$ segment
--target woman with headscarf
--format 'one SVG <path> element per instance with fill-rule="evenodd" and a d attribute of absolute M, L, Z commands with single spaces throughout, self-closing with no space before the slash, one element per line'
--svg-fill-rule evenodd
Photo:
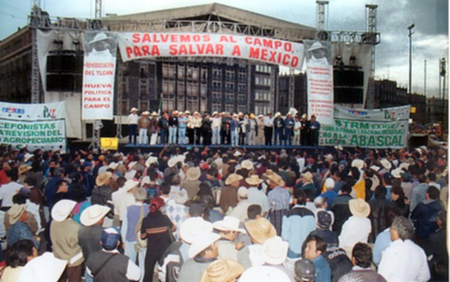
<path fill-rule="evenodd" d="M 145 260 L 145 268 L 146 270 L 143 282 L 153 281 L 153 270 L 156 263 L 161 257 L 172 242 L 172 237 L 171 232 L 175 232 L 176 227 L 167 216 L 160 211 L 166 201 L 159 197 L 154 197 L 150 202 L 150 213 L 143 219 L 141 229 L 141 239 L 143 240 L 147 239 L 147 250 Z"/>

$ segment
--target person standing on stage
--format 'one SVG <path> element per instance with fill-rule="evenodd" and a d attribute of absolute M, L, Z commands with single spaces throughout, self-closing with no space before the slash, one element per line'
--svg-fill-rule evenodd
<path fill-rule="evenodd" d="M 213 145 L 217 145 L 221 144 L 221 126 L 222 120 L 217 111 L 216 111 L 211 115 L 213 116 L 212 121 L 212 143 Z"/>
<path fill-rule="evenodd" d="M 309 138 L 310 130 L 310 123 L 307 119 L 307 115 L 303 113 L 302 118 L 300 121 L 300 141 L 302 146 L 306 146 L 310 145 L 310 136 Z"/>
<path fill-rule="evenodd" d="M 238 146 L 239 144 L 239 130 L 240 124 L 238 119 L 238 115 L 234 113 L 233 115 L 233 119 L 230 122 L 231 143 L 232 146 Z"/>
<path fill-rule="evenodd" d="M 265 129 L 264 127 L 265 137 L 265 145 L 268 146 L 272 146 L 272 142 L 273 128 L 274 124 L 273 123 L 272 113 L 268 113 L 266 117 L 264 117 L 264 123 Z"/>
<path fill-rule="evenodd" d="M 203 140 L 203 145 L 208 146 L 206 145 L 211 145 L 211 133 L 212 135 L 211 129 L 212 121 L 208 113 L 206 113 L 202 121 L 201 132 L 202 132 Z"/>
<path fill-rule="evenodd" d="M 150 113 L 147 111 L 146 111 L 142 113 L 140 118 L 138 119 L 139 139 L 139 143 L 140 145 L 144 144 L 148 144 L 148 137 L 147 133 L 150 122 L 149 118 L 148 118 Z"/>
<path fill-rule="evenodd" d="M 183 112 L 180 112 L 180 116 L 178 120 L 178 140 L 180 145 L 184 145 L 187 144 L 186 139 L 186 129 L 188 121 L 188 119 Z"/>
<path fill-rule="evenodd" d="M 157 140 L 158 134 L 158 117 L 157 119 L 158 114 L 156 112 L 152 112 L 151 116 L 152 116 L 149 127 L 150 139 L 150 145 L 155 145 Z"/>
<path fill-rule="evenodd" d="M 295 124 L 295 122 L 293 118 L 292 117 L 291 113 L 287 113 L 286 118 L 284 122 L 285 140 L 285 145 L 292 146 L 292 136 Z"/>
<path fill-rule="evenodd" d="M 253 112 L 252 114 L 251 112 L 250 117 L 248 120 L 247 127 L 246 132 L 247 130 L 248 140 L 248 145 L 256 145 L 256 139 L 258 128 L 258 123 Z"/>
<path fill-rule="evenodd" d="M 195 139 L 194 144 L 198 145 L 202 143 L 200 143 L 201 135 L 201 129 L 202 121 L 200 113 L 196 111 L 193 115 L 193 124 L 195 135 Z"/>
<path fill-rule="evenodd" d="M 222 122 L 221 134 L 222 138 L 222 144 L 225 144 L 230 145 L 231 142 L 230 137 L 230 124 L 231 120 L 230 115 L 227 111 L 223 113 Z"/>
<path fill-rule="evenodd" d="M 257 140 L 256 144 L 261 146 L 264 145 L 265 141 L 265 137 L 264 139 L 265 134 L 264 129 L 265 131 L 264 121 L 264 117 L 263 115 L 259 115 L 258 117 L 257 124 Z"/>
<path fill-rule="evenodd" d="M 276 147 L 277 143 L 277 138 L 279 141 L 281 146 L 283 143 L 283 137 L 284 121 L 282 117 L 281 118 L 281 113 L 277 112 L 275 116 L 274 122 L 275 131 L 275 135 L 274 144 Z"/>
<path fill-rule="evenodd" d="M 313 115 L 311 116 L 310 127 L 310 135 L 311 141 L 310 141 L 312 146 L 318 146 L 319 140 L 319 131 L 321 126 L 320 124 L 316 119 L 315 115 Z"/>
<path fill-rule="evenodd" d="M 166 144 L 167 140 L 166 139 L 168 135 L 169 121 L 169 117 L 167 112 L 164 112 L 158 123 L 158 125 L 160 129 L 160 144 Z"/>
<path fill-rule="evenodd" d="M 301 123 L 298 116 L 299 115 L 295 115 L 294 130 L 294 139 L 293 141 L 294 145 L 300 145 L 300 137 Z"/>
<path fill-rule="evenodd" d="M 194 140 L 194 133 L 195 135 L 194 125 L 193 120 L 194 122 L 194 118 L 192 115 L 191 116 L 189 111 L 185 111 L 186 116 L 188 120 L 187 125 L 187 130 L 188 140 L 190 145 L 193 145 L 195 141 Z"/>
<path fill-rule="evenodd" d="M 242 112 L 241 111 L 238 115 L 238 119 L 240 124 L 239 131 L 239 144 L 244 145 L 245 145 L 245 141 L 246 133 L 245 129 L 246 125 L 246 121 Z"/>
<path fill-rule="evenodd" d="M 176 111 L 172 111 L 172 115 L 169 118 L 169 144 L 176 144 L 177 142 L 177 137 L 178 119 L 178 111 L 174 110 Z"/>
<path fill-rule="evenodd" d="M 133 137 L 134 139 L 133 144 L 136 145 L 137 133 L 137 126 L 139 117 L 138 117 L 137 113 L 138 109 L 133 107 L 130 112 L 132 113 L 128 116 L 127 121 L 129 125 L 129 144 L 131 144 L 132 140 Z"/>

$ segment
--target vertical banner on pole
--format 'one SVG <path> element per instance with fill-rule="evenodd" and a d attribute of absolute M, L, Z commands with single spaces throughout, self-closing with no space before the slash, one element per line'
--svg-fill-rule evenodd
<path fill-rule="evenodd" d="M 308 115 L 315 115 L 318 122 L 325 124 L 333 124 L 333 102 L 334 98 L 333 87 L 333 77 L 332 54 L 331 42 L 322 41 L 303 40 L 304 45 L 307 68 L 308 109 Z"/>
<path fill-rule="evenodd" d="M 105 119 L 109 120 L 113 120 L 114 80 L 115 76 L 117 44 L 116 42 L 115 33 L 99 31 L 86 31 L 85 36 L 85 50 L 83 74 L 82 119 L 87 120 Z"/>

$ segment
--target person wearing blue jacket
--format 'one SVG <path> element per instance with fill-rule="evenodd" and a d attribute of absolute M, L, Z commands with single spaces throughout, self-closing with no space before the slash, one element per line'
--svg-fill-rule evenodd
<path fill-rule="evenodd" d="M 435 186 L 430 186 L 426 193 L 426 200 L 420 202 L 412 212 L 411 217 L 414 224 L 416 237 L 423 239 L 428 239 L 429 235 L 436 231 L 439 228 L 436 221 L 438 212 L 442 209 L 442 207 L 439 201 L 439 191 Z"/>

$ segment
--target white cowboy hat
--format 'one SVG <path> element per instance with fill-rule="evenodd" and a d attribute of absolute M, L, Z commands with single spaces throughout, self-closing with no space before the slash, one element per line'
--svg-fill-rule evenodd
<path fill-rule="evenodd" d="M 278 111 L 275 115 L 275 117 L 281 116 L 281 113 L 279 112 Z"/>
<path fill-rule="evenodd" d="M 237 192 L 238 197 L 243 198 L 248 198 L 248 190 L 247 188 L 242 186 L 242 187 L 239 188 Z"/>
<path fill-rule="evenodd" d="M 146 176 L 142 178 L 141 181 L 140 187 L 144 187 L 144 185 L 152 183 L 151 182 L 149 176 Z"/>
<path fill-rule="evenodd" d="M 189 181 L 195 181 L 199 179 L 201 175 L 201 172 L 199 168 L 197 167 L 192 167 L 188 169 L 186 173 L 186 176 Z"/>
<path fill-rule="evenodd" d="M 392 165 L 387 159 L 383 158 L 380 162 L 382 166 L 386 169 L 388 169 L 388 170 L 392 168 Z"/>
<path fill-rule="evenodd" d="M 238 157 L 242 155 L 243 154 L 239 151 L 236 151 L 233 155 L 236 157 Z"/>
<path fill-rule="evenodd" d="M 145 111 L 141 114 L 144 115 L 150 115 L 150 112 L 146 111 Z"/>
<path fill-rule="evenodd" d="M 229 281 L 233 281 L 243 273 L 245 269 L 242 265 L 235 261 L 229 260 L 220 259 L 211 263 L 203 274 L 200 282 L 208 282 Z"/>
<path fill-rule="evenodd" d="M 351 167 L 355 167 L 361 170 L 362 169 L 364 168 L 365 164 L 363 160 L 359 159 L 354 159 L 351 164 Z"/>
<path fill-rule="evenodd" d="M 19 277 L 19 282 L 37 282 L 58 281 L 66 267 L 67 261 L 56 258 L 53 253 L 49 252 L 45 252 L 45 253 L 27 262 L 21 271 Z"/>
<path fill-rule="evenodd" d="M 151 156 L 146 160 L 145 164 L 147 168 L 148 167 L 152 164 L 154 163 L 157 164 L 158 162 L 158 158 L 156 157 Z"/>
<path fill-rule="evenodd" d="M 325 49 L 325 48 L 320 42 L 316 41 L 317 42 L 314 42 L 310 48 L 309 47 L 308 52 L 318 50 Z"/>
<path fill-rule="evenodd" d="M 189 197 L 186 190 L 184 189 L 182 189 L 175 194 L 175 199 L 174 199 L 177 204 L 184 205 L 189 199 Z"/>
<path fill-rule="evenodd" d="M 241 162 L 241 168 L 244 168 L 248 170 L 253 170 L 254 168 L 253 163 L 249 160 L 245 160 Z"/>
<path fill-rule="evenodd" d="M 24 162 L 26 162 L 33 157 L 34 157 L 34 154 L 31 154 L 27 152 L 24 157 Z"/>
<path fill-rule="evenodd" d="M 325 182 L 325 185 L 328 190 L 330 190 L 334 188 L 335 186 L 335 181 L 331 178 L 327 178 Z"/>
<path fill-rule="evenodd" d="M 138 111 L 138 109 L 134 107 L 130 110 L 130 112 L 137 111 Z"/>
<path fill-rule="evenodd" d="M 375 170 L 373 171 L 378 172 L 380 169 L 381 168 L 375 165 L 371 165 L 373 166 L 370 166 L 370 169 Z"/>
<path fill-rule="evenodd" d="M 7 212 L 7 213 L 9 216 L 9 224 L 12 225 L 16 223 L 19 220 L 26 208 L 26 205 L 24 204 L 20 205 L 18 204 L 14 204 Z"/>
<path fill-rule="evenodd" d="M 248 233 L 243 229 L 239 228 L 239 226 L 240 222 L 238 218 L 231 216 L 225 216 L 223 220 L 217 221 L 213 223 L 213 228 L 216 229 L 220 231 L 234 231 L 239 232 L 244 234 Z"/>
<path fill-rule="evenodd" d="M 111 209 L 112 208 L 105 206 L 96 204 L 91 206 L 90 206 L 83 211 L 80 217 L 80 219 L 81 223 L 85 226 L 91 226 L 95 224 L 105 217 Z"/>
<path fill-rule="evenodd" d="M 212 114 L 213 117 L 215 115 L 219 113 L 216 111 L 215 110 Z"/>
<path fill-rule="evenodd" d="M 140 182 L 132 179 L 126 181 L 123 189 L 127 192 L 136 187 L 138 187 L 139 183 Z"/>
<path fill-rule="evenodd" d="M 136 166 L 138 162 L 134 161 L 132 163 L 131 161 L 128 165 L 128 169 L 129 171 L 133 169 L 134 167 L 135 166 Z"/>
<path fill-rule="evenodd" d="M 198 235 L 202 233 L 211 233 L 213 230 L 213 225 L 209 222 L 200 217 L 193 217 L 185 220 L 182 224 L 180 228 L 179 234 L 182 240 L 189 244 L 191 244 Z"/>
<path fill-rule="evenodd" d="M 76 204 L 76 202 L 75 201 L 63 199 L 63 200 L 58 201 L 53 207 L 51 213 L 53 220 L 57 222 L 61 222 L 65 220 L 69 215 L 72 211 Z"/>
<path fill-rule="evenodd" d="M 210 246 L 221 238 L 221 236 L 217 234 L 213 233 L 201 233 L 195 238 L 194 239 L 189 249 L 189 258 L 193 259 L 195 256 Z"/>
<path fill-rule="evenodd" d="M 177 157 L 171 157 L 173 158 L 169 159 L 168 164 L 169 167 L 171 168 L 175 166 L 179 161 L 180 163 L 180 159 Z"/>
<path fill-rule="evenodd" d="M 151 114 L 151 116 L 158 116 L 158 113 L 157 113 L 153 111 Z"/>
<path fill-rule="evenodd" d="M 401 168 L 397 168 L 393 170 L 392 169 L 391 174 L 393 178 L 397 178 L 397 179 L 401 178 L 401 174 L 402 170 Z"/>
<path fill-rule="evenodd" d="M 349 201 L 349 207 L 352 214 L 353 215 L 357 217 L 359 217 L 366 218 L 370 213 L 370 208 L 369 204 L 362 199 L 358 198 L 360 199 L 353 199 Z"/>
<path fill-rule="evenodd" d="M 118 168 L 117 167 L 119 166 L 119 163 L 113 162 L 109 164 L 108 168 L 109 168 L 114 170 Z"/>
<path fill-rule="evenodd" d="M 402 162 L 399 166 L 400 169 L 408 170 L 410 164 L 405 162 L 403 164 Z"/>
<path fill-rule="evenodd" d="M 262 249 L 262 255 L 265 262 L 266 263 L 272 265 L 280 265 L 284 263 L 286 259 L 289 245 L 287 242 L 283 241 L 281 237 L 277 236 L 275 236 L 275 237 L 267 239 L 263 244 Z"/>
<path fill-rule="evenodd" d="M 248 179 L 247 177 L 245 180 L 249 185 L 252 185 L 257 186 L 263 182 L 263 180 L 261 180 L 257 174 L 253 174 L 255 175 L 251 175 Z"/>

